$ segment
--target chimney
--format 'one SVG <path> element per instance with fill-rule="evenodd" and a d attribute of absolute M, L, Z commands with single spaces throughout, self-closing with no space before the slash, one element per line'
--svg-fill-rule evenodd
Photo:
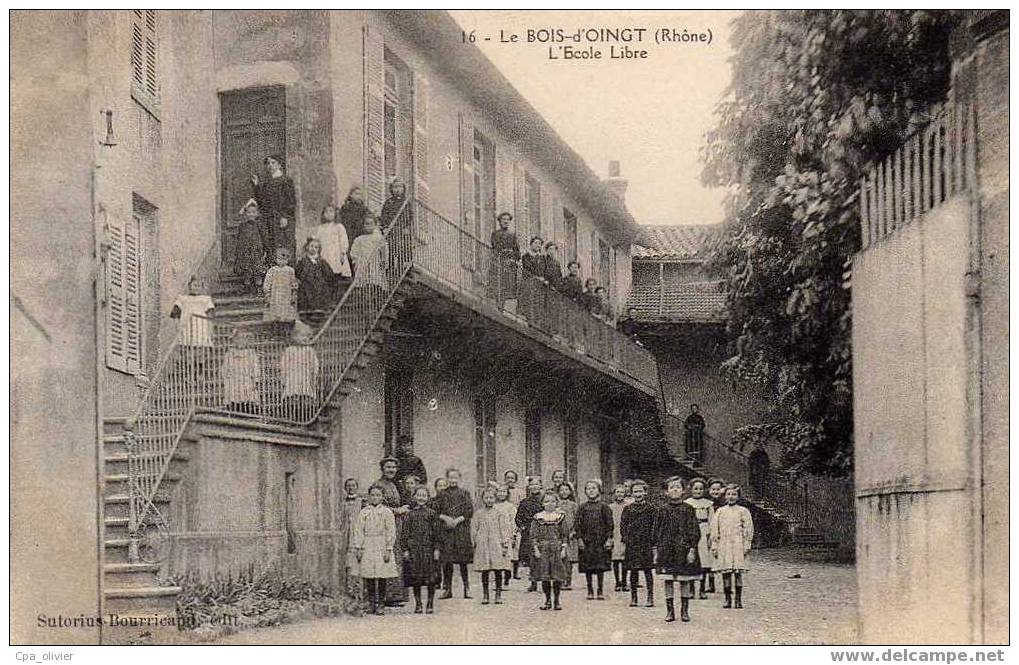
<path fill-rule="evenodd" d="M 610 188 L 613 193 L 619 198 L 621 202 L 625 203 L 625 195 L 628 185 L 628 180 L 622 177 L 620 171 L 620 162 L 617 160 L 610 160 L 608 169 L 609 173 L 609 177 L 605 181 L 606 185 Z"/>

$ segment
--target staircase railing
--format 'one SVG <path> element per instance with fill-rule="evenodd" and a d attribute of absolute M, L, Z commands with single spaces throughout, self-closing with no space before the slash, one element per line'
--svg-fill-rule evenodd
<path fill-rule="evenodd" d="M 318 331 L 304 339 L 289 339 L 275 323 L 242 326 L 195 315 L 182 323 L 175 340 L 163 358 L 134 417 L 130 419 L 127 433 L 130 498 L 129 529 L 136 534 L 152 513 L 157 527 L 166 523 L 154 506 L 155 497 L 192 415 L 208 410 L 303 426 L 312 425 L 329 404 L 411 266 L 412 215 L 406 202 L 370 257 L 357 264 L 351 285 Z"/>
<path fill-rule="evenodd" d="M 829 540 L 850 545 L 855 539 L 855 515 L 853 497 L 853 483 L 851 478 L 830 478 L 813 475 L 793 475 L 769 468 L 756 476 L 752 473 L 749 455 L 705 433 L 700 458 L 694 458 L 707 474 L 741 485 L 746 498 L 754 503 L 774 508 L 798 528 L 805 527 L 816 529 L 824 533 Z M 670 413 L 667 432 L 682 435 L 682 420 Z M 686 451 L 674 451 L 684 456 Z"/>

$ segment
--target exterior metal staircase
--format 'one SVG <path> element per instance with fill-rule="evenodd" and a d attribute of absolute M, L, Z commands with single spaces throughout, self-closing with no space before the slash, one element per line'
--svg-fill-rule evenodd
<path fill-rule="evenodd" d="M 159 550 L 165 543 L 170 503 L 188 462 L 190 445 L 210 430 L 216 436 L 312 445 L 324 439 L 324 429 L 373 356 L 380 351 L 386 332 L 397 318 L 412 287 L 407 227 L 412 222 L 405 205 L 387 231 L 388 242 L 382 244 L 354 279 L 349 290 L 305 345 L 314 352 L 288 352 L 295 344 L 270 324 L 262 323 L 262 299 L 233 294 L 218 299 L 223 308 L 212 318 L 195 317 L 183 323 L 176 339 L 163 358 L 135 415 L 110 421 L 104 436 L 104 600 L 109 608 L 155 613 L 171 611 L 180 588 L 157 584 Z M 258 403 L 240 409 L 227 401 L 232 379 L 223 375 L 223 360 L 239 349 L 260 366 L 260 376 L 254 381 Z M 302 376 L 315 393 L 298 405 L 286 403 L 284 365 L 287 373 Z"/>
<path fill-rule="evenodd" d="M 703 448 L 700 454 L 690 455 L 685 449 L 682 420 L 671 414 L 666 417 L 666 432 L 669 448 L 677 461 L 687 474 L 706 478 L 719 477 L 742 486 L 745 500 L 784 526 L 784 540 L 800 546 L 836 549 L 853 542 L 852 481 L 814 478 L 796 478 L 771 469 L 756 483 L 752 481 L 748 455 L 724 443 L 705 433 Z"/>

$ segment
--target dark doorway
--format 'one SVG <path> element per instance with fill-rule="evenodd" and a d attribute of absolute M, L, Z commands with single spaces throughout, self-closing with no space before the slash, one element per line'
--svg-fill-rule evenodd
<path fill-rule="evenodd" d="M 262 88 L 253 88 L 221 93 L 221 206 L 220 232 L 223 264 L 228 268 L 233 266 L 236 232 L 240 217 L 240 208 L 253 194 L 251 175 L 256 174 L 264 180 L 265 174 L 262 162 L 266 156 L 276 154 L 286 157 L 285 120 L 285 93 L 282 85 Z"/>
<path fill-rule="evenodd" d="M 767 489 L 767 478 L 769 473 L 770 461 L 766 452 L 760 448 L 751 453 L 748 460 L 749 472 L 749 481 L 752 497 L 757 500 L 765 498 Z"/>

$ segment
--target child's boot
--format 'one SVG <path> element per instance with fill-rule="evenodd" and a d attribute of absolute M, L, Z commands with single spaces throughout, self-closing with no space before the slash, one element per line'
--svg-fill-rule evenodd
<path fill-rule="evenodd" d="M 427 602 L 425 612 L 426 613 L 431 615 L 434 611 L 435 586 L 430 586 L 429 585 L 427 593 Z"/>
<path fill-rule="evenodd" d="M 648 589 L 647 596 L 646 607 L 654 607 L 654 595 L 653 588 L 649 587 Z"/>
<path fill-rule="evenodd" d="M 715 575 L 712 573 L 708 573 L 708 593 L 716 593 L 715 579 Z"/>
<path fill-rule="evenodd" d="M 527 590 L 528 593 L 532 593 L 537 591 L 537 585 L 536 581 L 532 580 Z"/>
<path fill-rule="evenodd" d="M 421 595 L 421 591 L 419 587 L 414 587 L 413 590 L 415 605 L 414 614 L 420 614 L 423 612 Z"/>
<path fill-rule="evenodd" d="M 562 610 L 560 603 L 560 586 L 554 584 L 553 589 L 554 601 L 553 606 L 553 610 Z"/>
<path fill-rule="evenodd" d="M 666 598 L 666 602 L 667 614 L 664 622 L 674 622 L 676 618 L 675 613 L 674 598 Z"/>
<path fill-rule="evenodd" d="M 470 588 L 469 583 L 464 583 L 464 588 L 463 595 L 464 599 L 471 599 L 472 597 L 470 592 Z"/>
<path fill-rule="evenodd" d="M 682 622 L 690 622 L 689 609 L 689 598 L 683 597 L 681 600 L 681 605 L 680 618 Z"/>
<path fill-rule="evenodd" d="M 734 605 L 736 609 L 743 609 L 742 600 L 742 586 L 736 586 L 735 589 L 735 605 Z"/>
<path fill-rule="evenodd" d="M 700 581 L 699 598 L 702 599 L 707 599 L 706 586 L 706 582 L 703 576 Z"/>
<path fill-rule="evenodd" d="M 502 604 L 502 591 L 500 588 L 496 588 L 495 593 L 494 604 Z"/>
<path fill-rule="evenodd" d="M 637 607 L 638 605 L 637 589 L 635 585 L 632 585 L 630 589 L 631 596 L 631 600 L 629 606 L 632 607 Z"/>
<path fill-rule="evenodd" d="M 732 593 L 730 589 L 726 588 L 724 591 L 725 601 L 722 608 L 728 609 L 732 607 Z"/>
<path fill-rule="evenodd" d="M 489 590 L 487 589 L 483 589 L 483 597 L 481 603 L 482 605 L 486 605 L 490 604 L 490 597 Z"/>

